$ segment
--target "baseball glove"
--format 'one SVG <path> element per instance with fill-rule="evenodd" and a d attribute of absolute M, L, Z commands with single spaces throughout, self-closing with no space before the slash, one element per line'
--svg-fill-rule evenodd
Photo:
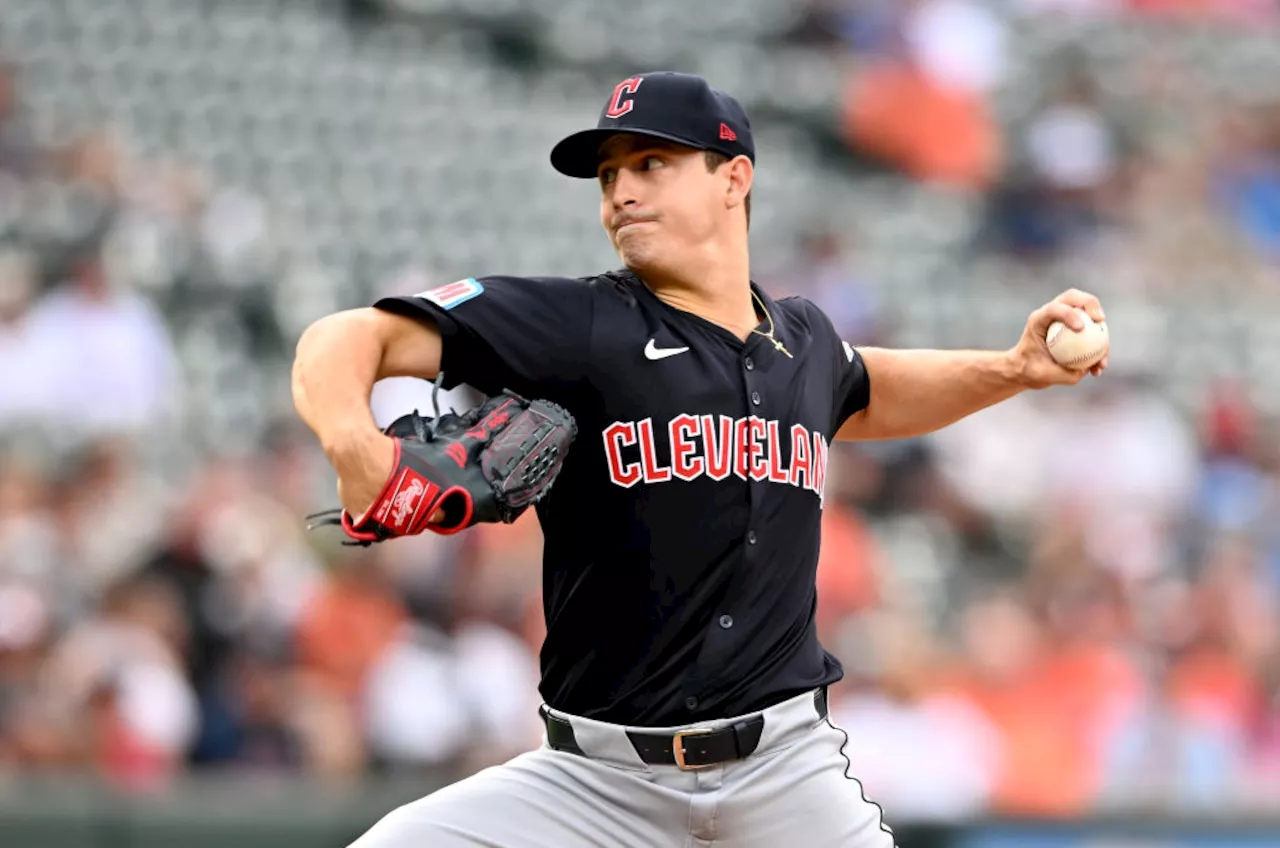
<path fill-rule="evenodd" d="M 577 431 L 576 422 L 564 408 L 544 400 L 526 400 L 508 390 L 461 414 L 449 412 L 431 419 L 415 411 L 398 419 L 383 430 L 396 442 L 395 466 L 378 497 L 361 518 L 353 518 L 344 508 L 306 516 L 318 520 L 307 529 L 323 525 L 339 525 L 352 540 L 343 544 L 367 545 L 428 530 L 441 534 L 453 534 L 479 522 L 512 523 L 551 489 Z M 439 522 L 429 521 L 438 510 L 444 514 Z"/>

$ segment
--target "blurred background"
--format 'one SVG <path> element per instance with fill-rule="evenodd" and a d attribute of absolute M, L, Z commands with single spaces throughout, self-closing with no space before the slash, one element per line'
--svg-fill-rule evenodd
<path fill-rule="evenodd" d="M 546 161 L 554 140 L 591 122 L 617 79 L 654 68 L 699 72 L 746 104 L 759 138 L 752 273 L 775 297 L 801 293 L 820 304 L 854 345 L 1008 348 L 1031 310 L 1070 285 L 1102 296 L 1114 341 L 1105 378 L 1015 399 L 923 440 L 832 447 L 819 586 L 822 638 L 849 670 L 831 698 L 854 768 L 905 847 L 1256 846 L 1280 844 L 1280 332 L 1280 4 L 1268 0 L 739 0 L 729 3 L 593 0 L 2 0 L 0 29 L 0 845 L 102 848 L 228 844 L 342 846 L 394 806 L 537 744 L 540 534 L 535 520 L 361 549 L 304 529 L 302 515 L 336 505 L 332 473 L 293 411 L 287 378 L 297 335 L 322 314 L 475 274 L 592 274 L 617 264 L 598 223 L 596 186 L 558 177 Z M 398 379 L 379 384 L 372 402 L 381 423 L 431 401 L 428 384 Z M 465 387 L 439 399 L 460 409 L 476 401 Z"/>

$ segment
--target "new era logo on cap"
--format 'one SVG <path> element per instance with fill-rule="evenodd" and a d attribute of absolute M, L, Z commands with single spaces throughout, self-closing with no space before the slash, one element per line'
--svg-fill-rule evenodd
<path fill-rule="evenodd" d="M 618 133 L 632 133 L 672 142 L 700 150 L 714 150 L 731 158 L 743 154 L 755 162 L 755 150 L 749 121 L 743 107 L 731 96 L 713 88 L 700 76 L 674 72 L 655 72 L 632 76 L 616 84 L 600 112 L 595 128 L 572 134 L 557 144 L 551 154 L 552 165 L 563 174 L 581 178 L 596 178 L 600 147 L 609 137 Z"/>

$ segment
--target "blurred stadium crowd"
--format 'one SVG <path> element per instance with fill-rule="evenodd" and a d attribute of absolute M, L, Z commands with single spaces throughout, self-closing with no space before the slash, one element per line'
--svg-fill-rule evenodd
<path fill-rule="evenodd" d="M 391 292 L 488 272 L 585 274 L 611 266 L 590 191 L 544 179 L 546 140 L 589 116 L 620 73 L 677 62 L 745 95 L 761 134 L 756 274 L 772 292 L 815 298 L 854 344 L 1006 347 L 1028 311 L 1065 284 L 1102 294 L 1116 339 L 1111 372 L 1079 389 L 1020 397 L 924 440 L 832 449 L 819 588 L 823 639 L 849 670 L 832 699 L 856 773 L 893 819 L 953 819 L 988 811 L 1064 816 L 1113 807 L 1174 810 L 1273 807 L 1280 794 L 1280 478 L 1274 333 L 1280 264 L 1280 11 L 1269 0 L 829 0 L 807 4 L 531 3 L 129 0 L 15 0 L 0 7 L 0 776 L 82 769 L 142 789 L 201 768 L 342 776 L 443 767 L 468 772 L 538 744 L 539 537 L 535 520 L 361 549 L 304 529 L 302 515 L 334 504 L 331 472 L 292 414 L 286 377 L 295 337 L 311 318 Z M 419 381 L 388 381 L 373 401 L 383 422 L 431 397 Z"/>

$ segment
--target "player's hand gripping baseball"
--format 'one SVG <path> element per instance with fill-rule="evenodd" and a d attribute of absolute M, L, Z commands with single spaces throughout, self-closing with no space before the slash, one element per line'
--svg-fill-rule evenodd
<path fill-rule="evenodd" d="M 1055 385 L 1076 385 L 1088 374 L 1099 376 L 1107 367 L 1108 361 L 1106 357 L 1088 369 L 1075 369 L 1059 364 L 1050 353 L 1046 338 L 1049 327 L 1056 321 L 1061 321 L 1074 331 L 1084 330 L 1084 322 L 1078 310 L 1083 310 L 1096 322 L 1105 321 L 1105 314 L 1097 297 L 1076 289 L 1070 289 L 1032 313 L 1017 344 L 1010 352 L 1019 379 L 1029 388 L 1040 389 Z"/>

